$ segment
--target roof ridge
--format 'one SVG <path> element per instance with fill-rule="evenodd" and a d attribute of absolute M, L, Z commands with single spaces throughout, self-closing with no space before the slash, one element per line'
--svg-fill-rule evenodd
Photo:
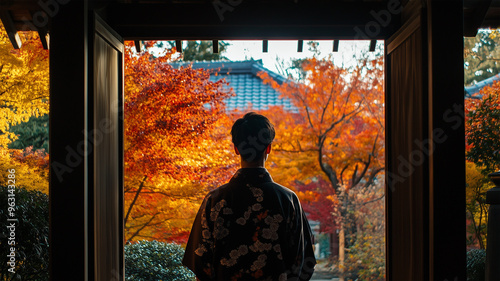
<path fill-rule="evenodd" d="M 483 88 L 492 84 L 493 84 L 494 81 L 500 80 L 500 73 L 499 73 L 480 81 L 475 84 L 470 86 L 464 87 L 466 97 L 473 97 L 471 96 L 477 93 Z"/>
<path fill-rule="evenodd" d="M 202 68 L 210 71 L 211 70 L 218 74 L 231 73 L 237 74 L 247 73 L 252 75 L 257 76 L 258 72 L 263 71 L 267 72 L 270 76 L 280 84 L 289 80 L 284 76 L 269 69 L 263 66 L 263 62 L 262 59 L 257 60 L 251 59 L 252 60 L 234 61 L 216 61 L 194 62 L 176 62 L 169 64 L 176 68 L 187 65 L 192 65 L 193 68 Z"/>

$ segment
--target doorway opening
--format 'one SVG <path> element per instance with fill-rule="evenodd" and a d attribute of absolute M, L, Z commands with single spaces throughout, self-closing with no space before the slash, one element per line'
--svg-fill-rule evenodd
<path fill-rule="evenodd" d="M 137 48 L 137 42 L 126 42 L 124 123 L 125 157 L 125 266 L 136 266 L 143 257 L 129 258 L 140 249 L 155 249 L 160 248 L 181 256 L 198 208 L 206 193 L 227 182 L 239 167 L 239 161 L 234 154 L 229 133 L 233 122 L 251 110 L 269 117 L 277 133 L 266 167 L 276 182 L 288 187 L 298 194 L 316 238 L 315 255 L 319 261 L 316 279 L 322 274 L 329 277 L 343 276 L 347 279 L 385 280 L 385 199 L 384 166 L 385 160 L 384 81 L 383 40 L 372 47 L 370 41 L 352 41 L 336 43 L 331 41 L 199 41 L 175 42 L 147 41 L 142 43 L 145 48 Z M 191 275 L 179 268 L 179 274 Z"/>

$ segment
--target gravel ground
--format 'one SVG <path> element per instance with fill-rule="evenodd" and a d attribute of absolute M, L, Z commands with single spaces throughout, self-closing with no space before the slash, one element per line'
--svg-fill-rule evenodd
<path fill-rule="evenodd" d="M 319 261 L 317 265 L 315 267 L 315 271 L 311 279 L 309 280 L 320 281 L 325 281 L 338 280 L 338 279 L 326 266 L 326 262 L 324 261 Z"/>

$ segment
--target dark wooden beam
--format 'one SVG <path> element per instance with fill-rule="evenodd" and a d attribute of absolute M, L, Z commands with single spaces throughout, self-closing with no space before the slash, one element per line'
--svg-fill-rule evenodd
<path fill-rule="evenodd" d="M 142 41 L 138 40 L 134 40 L 134 42 L 135 48 L 137 53 L 140 53 L 142 49 L 143 46 Z"/>
<path fill-rule="evenodd" d="M 22 47 L 22 42 L 12 19 L 10 12 L 5 10 L 1 10 L 3 11 L 0 11 L 0 18 L 5 28 L 12 45 L 13 45 L 14 49 L 18 49 Z"/>
<path fill-rule="evenodd" d="M 431 148 L 429 156 L 429 232 L 430 278 L 425 280 L 466 280 L 466 219 L 464 209 L 466 205 L 465 191 L 466 181 L 464 161 L 465 157 L 464 100 L 463 91 L 464 83 L 463 76 L 463 5 L 461 1 L 447 0 L 427 0 L 428 6 L 427 20 L 428 66 L 427 70 L 429 85 L 428 101 L 429 105 L 428 115 L 429 133 L 429 143 Z"/>
<path fill-rule="evenodd" d="M 182 53 L 182 41 L 180 40 L 175 40 L 175 47 L 177 52 Z"/>
<path fill-rule="evenodd" d="M 7 10 L 39 10 L 41 6 L 37 3 L 40 1 L 32 0 L 19 0 L 11 1 L 1 0 L 0 3 L 0 10 L 4 11 Z"/>
<path fill-rule="evenodd" d="M 49 129 L 50 141 L 50 161 L 49 210 L 50 214 L 49 229 L 49 268 L 50 280 L 56 281 L 69 280 L 79 281 L 94 279 L 93 275 L 86 277 L 92 271 L 85 266 L 92 268 L 95 261 L 90 257 L 93 249 L 87 241 L 92 239 L 92 235 L 87 235 L 87 228 L 93 226 L 93 220 L 89 213 L 87 199 L 92 201 L 93 195 L 87 191 L 93 183 L 93 177 L 87 174 L 93 172 L 93 166 L 86 161 L 87 155 L 91 154 L 87 148 L 90 138 L 88 134 L 89 130 L 86 124 L 87 116 L 93 116 L 93 100 L 88 97 L 89 87 L 88 79 L 93 76 L 88 69 L 88 48 L 89 37 L 85 31 L 89 25 L 86 19 L 88 11 L 86 1 L 70 1 L 53 19 L 51 31 L 50 66 L 50 125 Z M 70 257 L 65 253 L 71 253 Z"/>
<path fill-rule="evenodd" d="M 268 40 L 263 40 L 263 53 L 267 53 L 268 51 Z"/>
<path fill-rule="evenodd" d="M 50 48 L 50 36 L 47 30 L 40 30 L 42 31 L 38 31 L 39 37 L 41 42 L 44 49 L 47 50 Z"/>
<path fill-rule="evenodd" d="M 491 19 L 486 18 L 483 22 L 481 26 L 478 28 L 487 28 L 496 29 L 500 28 L 500 12 L 499 15 L 497 18 L 489 18 Z"/>
<path fill-rule="evenodd" d="M 213 53 L 215 54 L 219 53 L 219 44 L 218 40 L 214 40 L 212 41 Z"/>
<path fill-rule="evenodd" d="M 303 40 L 298 40 L 298 45 L 297 52 L 302 52 L 303 50 Z"/>
<path fill-rule="evenodd" d="M 480 1 L 475 1 L 477 6 L 472 16 L 467 18 L 464 18 L 464 36 L 469 37 L 475 37 L 479 28 L 481 27 L 488 11 L 492 2 L 492 0 L 484 0 Z"/>
<path fill-rule="evenodd" d="M 388 22 L 378 23 L 374 14 L 379 11 L 388 11 L 387 1 L 355 2 L 357 3 L 333 1 L 318 3 L 314 5 L 304 2 L 269 2 L 265 4 L 248 1 L 240 4 L 229 9 L 222 9 L 210 2 L 202 3 L 178 3 L 156 4 L 139 3 L 125 4 L 120 3 L 110 4 L 107 8 L 107 12 L 111 26 L 127 40 L 149 40 L 153 39 L 166 40 L 211 40 L 216 37 L 220 40 L 237 39 L 296 39 L 301 37 L 311 39 L 330 39 L 334 38 L 343 39 L 384 39 L 394 31 L 399 22 L 399 12 L 392 13 Z"/>
<path fill-rule="evenodd" d="M 338 52 L 339 45 L 339 41 L 341 40 L 334 40 L 333 43 L 333 50 L 331 51 L 335 52 Z"/>
<path fill-rule="evenodd" d="M 376 44 L 377 40 L 372 40 L 370 41 L 369 50 L 370 52 L 374 52 L 376 47 Z"/>

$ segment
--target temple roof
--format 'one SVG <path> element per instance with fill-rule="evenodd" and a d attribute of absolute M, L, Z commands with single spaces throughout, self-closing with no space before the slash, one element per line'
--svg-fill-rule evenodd
<path fill-rule="evenodd" d="M 192 68 L 201 68 L 209 70 L 211 74 L 210 80 L 217 81 L 224 78 L 229 84 L 228 88 L 233 88 L 236 96 L 226 99 L 226 106 L 228 110 L 238 109 L 241 110 L 264 110 L 269 108 L 269 106 L 282 106 L 286 110 L 297 112 L 297 108 L 293 106 L 290 100 L 285 98 L 280 98 L 280 93 L 273 89 L 270 85 L 264 84 L 262 79 L 256 75 L 262 71 L 267 72 L 273 79 L 279 83 L 285 82 L 286 78 L 264 67 L 261 60 L 248 60 L 246 61 L 228 61 L 198 62 L 192 63 Z M 174 63 L 173 66 L 177 67 L 191 63 Z"/>
<path fill-rule="evenodd" d="M 489 78 L 483 80 L 471 86 L 466 87 L 464 88 L 465 92 L 465 97 L 468 98 L 481 98 L 478 96 L 472 96 L 475 94 L 479 92 L 484 87 L 492 85 L 494 81 L 500 80 L 500 74 L 497 74 Z"/>

